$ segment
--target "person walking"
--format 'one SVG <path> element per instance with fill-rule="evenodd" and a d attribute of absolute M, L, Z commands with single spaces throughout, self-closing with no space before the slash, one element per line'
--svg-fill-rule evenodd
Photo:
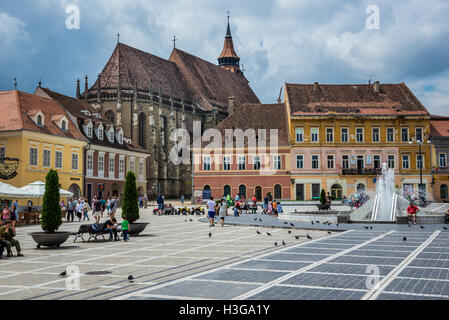
<path fill-rule="evenodd" d="M 215 208 L 216 204 L 214 200 L 213 202 L 213 198 L 211 195 L 211 198 L 207 203 L 206 205 L 208 210 L 208 216 L 210 224 L 210 227 L 214 226 L 215 212 Z"/>
<path fill-rule="evenodd" d="M 419 210 L 417 206 L 411 201 L 409 204 L 409 208 L 408 206 L 407 210 L 409 222 L 409 224 L 411 219 L 414 226 L 416 223 L 416 215 Z"/>
<path fill-rule="evenodd" d="M 227 204 L 225 200 L 221 199 L 219 203 L 219 212 L 221 227 L 225 227 L 224 226 L 225 217 L 227 216 Z"/>
<path fill-rule="evenodd" d="M 184 196 L 183 194 L 181 197 L 181 205 L 184 205 L 184 200 L 185 202 Z"/>
<path fill-rule="evenodd" d="M 95 196 L 92 204 L 93 214 L 93 216 L 95 220 L 96 224 L 99 224 L 101 217 L 101 204 L 99 200 L 98 200 L 96 196 Z"/>
<path fill-rule="evenodd" d="M 148 198 L 147 194 L 145 194 L 143 199 L 144 203 L 144 209 L 146 209 L 148 204 L 149 199 Z"/>
<path fill-rule="evenodd" d="M 66 220 L 69 222 L 73 222 L 74 218 L 74 203 L 72 198 L 69 198 L 67 204 L 67 209 Z"/>
<path fill-rule="evenodd" d="M 163 209 L 164 205 L 164 200 L 161 194 L 160 193 L 157 199 L 158 209 L 160 211 L 164 210 Z"/>
<path fill-rule="evenodd" d="M 83 209 L 83 216 L 84 214 L 83 221 L 86 217 L 87 220 L 90 220 L 88 214 L 88 213 L 91 209 L 89 204 L 86 200 L 85 202 L 83 201 L 84 202 Z"/>

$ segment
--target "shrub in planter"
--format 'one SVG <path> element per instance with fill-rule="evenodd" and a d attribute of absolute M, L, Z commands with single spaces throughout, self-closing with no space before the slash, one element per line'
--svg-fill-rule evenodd
<path fill-rule="evenodd" d="M 61 209 L 59 203 L 60 194 L 59 193 L 59 179 L 57 171 L 51 169 L 48 173 L 46 177 L 46 181 L 45 190 L 43 198 L 42 210 L 41 217 L 41 223 L 42 229 L 46 232 L 50 233 L 54 233 L 59 227 L 62 223 L 61 214 Z"/>
<path fill-rule="evenodd" d="M 320 195 L 320 203 L 322 204 L 326 204 L 326 194 L 324 189 L 322 189 Z"/>
<path fill-rule="evenodd" d="M 136 177 L 133 172 L 129 171 L 126 176 L 124 188 L 124 194 L 122 204 L 122 218 L 126 217 L 130 223 L 133 223 L 140 218 L 139 213 L 138 200 L 137 202 L 138 196 L 136 182 Z"/>

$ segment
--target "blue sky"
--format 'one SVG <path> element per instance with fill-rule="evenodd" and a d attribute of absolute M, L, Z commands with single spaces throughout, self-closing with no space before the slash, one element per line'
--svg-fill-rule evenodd
<path fill-rule="evenodd" d="M 226 1 L 200 0 L 93 0 L 89 1 L 65 0 L 0 0 L 0 90 L 14 89 L 13 78 L 17 78 L 19 90 L 33 92 L 41 77 L 44 86 L 74 96 L 76 80 L 87 74 L 92 83 L 109 58 L 116 44 L 116 33 L 120 32 L 122 42 L 165 58 L 169 57 L 173 44 L 171 40 L 175 34 L 178 39 L 177 47 L 214 63 L 221 51 L 226 30 L 226 10 L 231 12 L 231 28 L 236 49 L 246 70 L 246 76 L 255 92 L 264 103 L 275 101 L 284 82 L 303 83 L 367 83 L 370 75 L 382 83 L 398 83 L 404 81 L 433 114 L 449 115 L 449 1 L 441 0 L 378 0 L 339 1 L 333 0 L 263 0 L 253 1 L 231 0 Z M 66 7 L 73 4 L 80 8 L 80 30 L 66 29 Z M 365 10 L 370 4 L 379 7 L 380 29 L 366 29 L 365 22 L 369 15 Z"/>

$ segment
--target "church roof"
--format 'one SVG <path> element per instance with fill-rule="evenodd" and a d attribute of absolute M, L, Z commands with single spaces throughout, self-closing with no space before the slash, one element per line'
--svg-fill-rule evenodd
<path fill-rule="evenodd" d="M 335 85 L 329 84 L 292 84 L 286 83 L 286 92 L 292 115 L 324 115 L 328 114 L 369 115 L 429 115 L 428 111 L 406 85 L 404 82 L 397 84 L 379 84 L 379 92 L 374 91 L 375 84 L 339 84 Z"/>
<path fill-rule="evenodd" d="M 162 94 L 166 96 L 170 95 L 173 85 L 173 93 L 176 98 L 181 99 L 181 92 L 184 92 L 184 99 L 197 102 L 203 109 L 209 110 L 215 105 L 227 108 L 227 97 L 236 96 L 236 103 L 259 103 L 258 99 L 250 87 L 245 77 L 241 74 L 235 74 L 220 67 L 178 49 L 173 49 L 169 60 L 164 59 L 121 43 L 118 43 L 113 53 L 100 75 L 102 92 L 116 92 L 119 80 L 119 67 L 120 69 L 120 82 L 121 88 L 133 88 L 135 78 L 137 82 L 137 90 L 148 91 L 152 85 L 152 92 L 157 92 L 162 83 Z M 98 78 L 95 83 L 89 90 L 90 94 L 95 94 L 98 86 Z"/>

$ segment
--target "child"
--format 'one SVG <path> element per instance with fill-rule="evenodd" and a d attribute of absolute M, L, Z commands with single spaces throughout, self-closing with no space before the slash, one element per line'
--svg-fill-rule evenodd
<path fill-rule="evenodd" d="M 122 230 L 124 241 L 128 241 L 129 240 L 129 236 L 128 233 L 130 229 L 130 227 L 128 219 L 125 216 L 124 219 L 121 224 L 122 228 Z"/>
<path fill-rule="evenodd" d="M 236 205 L 234 208 L 234 216 L 239 216 L 239 207 Z"/>

